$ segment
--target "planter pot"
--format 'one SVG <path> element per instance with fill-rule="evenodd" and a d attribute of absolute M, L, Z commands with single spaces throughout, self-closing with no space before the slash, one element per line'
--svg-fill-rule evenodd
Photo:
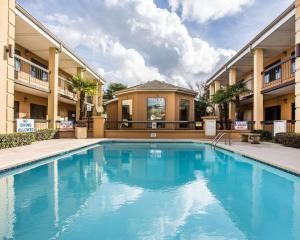
<path fill-rule="evenodd" d="M 86 139 L 87 137 L 87 127 L 76 127 L 75 130 L 75 135 L 76 139 Z"/>

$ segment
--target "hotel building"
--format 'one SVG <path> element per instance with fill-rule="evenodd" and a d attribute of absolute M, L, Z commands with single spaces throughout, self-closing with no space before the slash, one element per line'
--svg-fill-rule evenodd
<path fill-rule="evenodd" d="M 56 122 L 60 120 L 69 120 L 78 119 L 79 115 L 79 102 L 77 98 L 77 94 L 72 91 L 69 80 L 76 74 L 80 74 L 86 78 L 97 82 L 98 89 L 96 96 L 86 98 L 86 103 L 91 106 L 91 110 L 90 115 L 96 115 L 99 108 L 102 104 L 102 87 L 104 83 L 104 79 L 81 59 L 76 55 L 62 42 L 35 18 L 13 0 L 5 0 L 1 2 L 0 15 L 0 110 L 0 133 L 9 133 L 14 132 L 15 118 L 26 118 L 35 119 L 36 129 L 47 128 L 56 128 Z"/>
<path fill-rule="evenodd" d="M 293 4 L 247 44 L 232 58 L 223 66 L 215 72 L 211 78 L 206 82 L 211 96 L 213 96 L 217 90 L 224 86 L 231 85 L 239 81 L 243 81 L 251 92 L 248 94 L 240 97 L 243 120 L 254 121 L 256 129 L 263 129 L 267 130 L 271 128 L 274 120 L 287 120 L 289 131 L 294 131 L 300 134 L 300 31 L 300 1 L 296 0 Z M 229 118 L 235 121 L 235 110 L 232 103 L 229 108 Z"/>

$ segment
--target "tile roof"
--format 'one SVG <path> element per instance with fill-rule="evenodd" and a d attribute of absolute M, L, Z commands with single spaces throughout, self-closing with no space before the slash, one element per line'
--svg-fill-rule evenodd
<path fill-rule="evenodd" d="M 127 92 L 136 91 L 156 91 L 154 90 L 160 91 L 158 90 L 167 91 L 175 91 L 184 92 L 188 94 L 195 95 L 197 95 L 197 92 L 193 91 L 193 90 L 181 87 L 162 81 L 156 80 L 152 80 L 154 81 L 149 81 L 143 84 L 141 84 L 116 92 L 116 95 L 119 95 Z"/>

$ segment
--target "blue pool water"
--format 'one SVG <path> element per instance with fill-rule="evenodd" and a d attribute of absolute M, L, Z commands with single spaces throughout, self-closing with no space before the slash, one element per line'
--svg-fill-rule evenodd
<path fill-rule="evenodd" d="M 84 149 L 76 153 L 47 160 L 36 166 L 28 166 L 0 175 L 0 239 L 39 239 L 117 239 L 223 239 L 236 239 L 275 240 L 300 239 L 300 181 L 297 177 L 223 150 L 214 151 L 207 145 L 192 143 L 120 143 L 104 143 L 88 149 Z"/>

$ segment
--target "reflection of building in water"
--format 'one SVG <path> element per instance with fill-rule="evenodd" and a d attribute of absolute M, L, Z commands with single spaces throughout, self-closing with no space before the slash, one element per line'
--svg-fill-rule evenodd
<path fill-rule="evenodd" d="M 14 200 L 15 196 L 14 191 L 14 180 L 13 176 L 10 176 L 6 177 L 0 178 L 0 239 L 12 239 L 13 237 L 13 226 L 15 218 L 15 210 L 14 205 L 15 201 Z"/>
<path fill-rule="evenodd" d="M 197 151 L 195 151 L 185 147 L 175 146 L 176 150 L 169 151 L 171 147 L 174 148 L 174 145 L 165 145 L 161 144 L 153 147 L 150 149 L 142 145 L 134 144 L 134 149 L 130 149 L 127 144 L 121 145 L 123 144 L 114 145 L 105 145 L 105 159 L 109 159 L 105 166 L 105 170 L 113 181 L 120 181 L 128 183 L 130 185 L 136 185 L 152 189 L 167 187 L 172 187 L 184 184 L 195 179 L 195 175 L 194 174 L 197 169 L 200 162 L 199 159 L 203 159 L 203 148 L 199 147 Z"/>
<path fill-rule="evenodd" d="M 99 187 L 101 183 L 102 169 L 101 163 L 103 154 L 100 147 L 96 151 L 90 150 L 62 159 L 54 161 L 48 164 L 37 167 L 13 176 L 0 178 L 0 239 L 10 238 L 29 239 L 33 236 L 37 236 L 41 239 L 47 239 L 52 237 L 64 227 L 66 227 L 66 222 L 74 217 L 89 198 Z"/>

